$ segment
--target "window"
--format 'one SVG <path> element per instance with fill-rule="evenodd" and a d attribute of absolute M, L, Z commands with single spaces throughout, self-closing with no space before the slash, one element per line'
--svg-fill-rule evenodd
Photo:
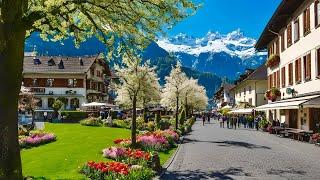
<path fill-rule="evenodd" d="M 279 38 L 277 38 L 275 44 L 275 52 L 276 50 L 275 54 L 279 55 L 280 53 L 280 47 L 279 42 Z"/>
<path fill-rule="evenodd" d="M 301 81 L 301 59 L 300 58 L 296 60 L 295 63 L 295 80 L 296 84 L 300 83 Z"/>
<path fill-rule="evenodd" d="M 290 25 L 292 24 L 288 25 L 287 30 L 287 47 L 290 47 L 292 44 L 292 25 Z"/>
<path fill-rule="evenodd" d="M 252 98 L 249 98 L 249 104 L 252 105 Z"/>
<path fill-rule="evenodd" d="M 249 91 L 249 94 L 253 93 L 252 92 L 252 87 L 250 86 L 248 87 Z"/>
<path fill-rule="evenodd" d="M 276 73 L 277 77 L 277 83 L 276 87 L 279 88 L 280 88 L 280 71 L 279 69 Z"/>
<path fill-rule="evenodd" d="M 269 46 L 268 53 L 269 57 L 274 54 L 274 48 L 273 44 L 274 46 L 273 41 L 272 44 L 271 42 Z"/>
<path fill-rule="evenodd" d="M 32 79 L 32 86 L 38 86 L 38 82 L 36 78 L 34 79 Z"/>
<path fill-rule="evenodd" d="M 268 89 L 271 89 L 272 85 L 272 74 L 268 76 Z"/>
<path fill-rule="evenodd" d="M 290 63 L 289 66 L 289 85 L 293 85 L 293 63 Z"/>
<path fill-rule="evenodd" d="M 277 83 L 277 75 L 275 71 L 273 74 L 273 87 L 277 88 L 276 87 Z"/>
<path fill-rule="evenodd" d="M 244 95 L 246 95 L 246 88 L 243 89 Z"/>
<path fill-rule="evenodd" d="M 75 79 L 68 79 L 68 86 L 71 87 L 76 87 L 77 85 L 77 80 Z"/>
<path fill-rule="evenodd" d="M 52 87 L 53 85 L 54 79 L 47 79 L 46 85 L 49 87 Z"/>
<path fill-rule="evenodd" d="M 309 54 L 303 57 L 304 73 L 304 77 L 305 81 L 307 81 L 311 79 L 311 55 L 309 52 Z"/>
<path fill-rule="evenodd" d="M 317 50 L 317 57 L 316 55 L 317 61 L 316 59 L 317 63 L 317 77 L 320 77 L 320 48 L 318 49 Z"/>
<path fill-rule="evenodd" d="M 319 0 L 316 0 L 315 3 L 314 9 L 315 11 L 315 27 L 316 27 L 320 26 L 320 7 Z"/>
<path fill-rule="evenodd" d="M 93 72 L 95 72 L 94 69 L 90 69 L 90 72 L 91 76 L 94 76 L 95 73 Z"/>
<path fill-rule="evenodd" d="M 284 88 L 286 85 L 286 74 L 285 76 L 286 73 L 285 68 L 284 66 L 281 70 L 281 79 L 282 83 L 280 84 L 282 84 L 282 88 Z"/>
<path fill-rule="evenodd" d="M 294 42 L 300 41 L 299 40 L 300 36 L 299 23 L 299 18 L 297 18 L 294 23 Z"/>
<path fill-rule="evenodd" d="M 304 35 L 306 35 L 310 33 L 310 8 L 308 8 L 304 11 L 303 16 L 303 21 L 304 29 L 303 27 L 304 31 Z"/>
<path fill-rule="evenodd" d="M 280 36 L 281 38 L 281 52 L 283 52 L 284 51 L 286 47 L 285 46 L 285 36 L 283 31 Z"/>

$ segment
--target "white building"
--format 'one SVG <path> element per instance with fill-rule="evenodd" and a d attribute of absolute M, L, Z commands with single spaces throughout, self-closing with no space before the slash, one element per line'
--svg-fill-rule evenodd
<path fill-rule="evenodd" d="M 230 93 L 230 88 L 231 90 L 234 86 L 234 85 L 227 83 L 223 83 L 219 89 L 215 92 L 214 96 L 214 100 L 216 104 L 218 109 L 219 109 L 227 105 L 232 105 L 234 103 L 234 99 L 232 95 Z"/>
<path fill-rule="evenodd" d="M 309 130 L 316 130 L 316 126 L 320 123 L 320 36 L 320 7 L 319 0 L 293 0 L 289 1 L 283 0 L 279 6 L 264 30 L 256 45 L 257 50 L 268 49 L 269 58 L 267 63 L 268 65 L 268 88 L 281 91 L 276 99 L 275 96 L 269 98 L 275 101 L 268 104 L 257 108 L 259 110 L 263 110 L 267 111 L 267 115 L 270 120 L 277 119 L 287 124 L 288 127 Z"/>
<path fill-rule="evenodd" d="M 234 105 L 238 105 L 242 103 L 245 103 L 255 107 L 260 106 L 267 103 L 267 102 L 264 97 L 264 94 L 267 89 L 267 72 L 266 67 L 267 66 L 263 65 L 253 71 L 251 70 L 240 76 L 240 79 L 236 81 L 236 84 L 230 91 L 234 98 Z"/>

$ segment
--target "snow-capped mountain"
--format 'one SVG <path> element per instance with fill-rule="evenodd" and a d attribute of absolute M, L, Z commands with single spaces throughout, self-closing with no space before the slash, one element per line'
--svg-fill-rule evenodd
<path fill-rule="evenodd" d="M 213 72 L 219 75 L 234 78 L 246 68 L 255 68 L 260 65 L 265 61 L 266 56 L 266 52 L 256 52 L 254 46 L 256 42 L 255 39 L 244 36 L 242 32 L 239 29 L 237 30 L 225 35 L 218 32 L 209 32 L 203 37 L 194 37 L 182 33 L 176 36 L 167 38 L 161 38 L 156 42 L 160 47 L 168 52 L 173 54 L 186 66 L 191 67 L 203 71 Z"/>

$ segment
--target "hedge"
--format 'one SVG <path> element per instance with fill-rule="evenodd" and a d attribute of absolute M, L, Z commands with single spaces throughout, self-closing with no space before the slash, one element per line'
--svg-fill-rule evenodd
<path fill-rule="evenodd" d="M 61 116 L 65 116 L 64 117 L 63 123 L 78 123 L 79 121 L 84 119 L 87 118 L 87 114 L 86 112 L 78 111 L 62 111 L 60 112 Z"/>

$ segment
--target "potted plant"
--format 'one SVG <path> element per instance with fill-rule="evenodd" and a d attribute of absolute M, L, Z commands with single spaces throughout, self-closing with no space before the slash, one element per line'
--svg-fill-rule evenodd
<path fill-rule="evenodd" d="M 277 88 L 271 88 L 271 89 L 265 92 L 265 98 L 273 102 L 279 97 L 281 96 L 281 91 Z"/>
<path fill-rule="evenodd" d="M 280 61 L 280 56 L 278 55 L 271 55 L 266 62 L 266 66 L 270 68 L 274 67 L 279 65 Z"/>

